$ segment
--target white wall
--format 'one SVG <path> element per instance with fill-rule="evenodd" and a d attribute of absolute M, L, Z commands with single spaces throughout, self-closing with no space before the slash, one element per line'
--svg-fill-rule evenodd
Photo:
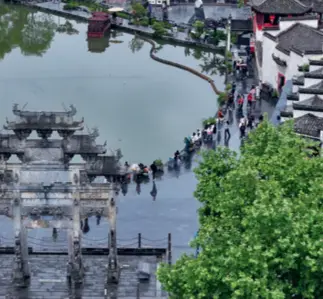
<path fill-rule="evenodd" d="M 322 79 L 306 78 L 305 78 L 304 82 L 304 86 L 301 87 L 307 88 L 313 85 L 320 83 L 322 80 Z"/>
<path fill-rule="evenodd" d="M 296 23 L 304 24 L 314 28 L 318 28 L 318 19 L 314 20 L 281 20 L 279 23 L 279 28 L 280 26 L 279 32 L 281 32 L 287 29 Z"/>
<path fill-rule="evenodd" d="M 323 117 L 323 112 L 311 111 L 297 110 L 293 110 L 293 118 L 297 118 L 305 115 L 310 113 L 318 117 Z"/>
<path fill-rule="evenodd" d="M 314 65 L 310 65 L 310 72 L 314 71 L 323 67 L 323 66 Z"/>
<path fill-rule="evenodd" d="M 292 87 L 292 91 L 293 93 L 297 93 L 300 87 L 302 88 L 304 86 L 294 85 Z"/>
<path fill-rule="evenodd" d="M 276 42 L 275 42 L 265 36 L 263 38 L 263 46 L 262 75 L 262 80 L 264 83 L 268 83 L 272 85 L 276 88 L 277 82 L 277 64 L 273 61 L 272 57 L 272 53 L 274 53 L 275 52 Z"/>
<path fill-rule="evenodd" d="M 299 93 L 299 101 L 303 101 L 309 99 L 315 95 L 311 94 L 305 94 Z"/>

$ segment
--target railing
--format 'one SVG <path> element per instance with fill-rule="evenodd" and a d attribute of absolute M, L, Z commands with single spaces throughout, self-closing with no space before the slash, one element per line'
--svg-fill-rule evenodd
<path fill-rule="evenodd" d="M 136 254 L 136 249 L 137 251 L 149 254 L 149 251 L 157 252 L 166 252 L 167 262 L 171 265 L 172 257 L 172 247 L 171 234 L 169 233 L 167 237 L 159 239 L 144 238 L 140 232 L 136 237 L 128 238 L 117 238 L 117 244 L 118 250 L 121 254 L 123 253 Z M 68 248 L 68 239 L 58 235 L 56 240 L 55 237 L 47 237 L 39 238 L 31 236 L 27 236 L 27 243 L 30 249 L 30 252 L 35 252 L 39 253 L 43 252 L 52 253 L 66 253 Z M 86 249 L 90 253 L 92 252 L 106 254 L 109 245 L 108 242 L 109 238 L 107 237 L 99 239 L 92 239 L 83 234 L 82 241 L 82 249 Z M 0 235 L 0 253 L 5 253 L 3 249 L 14 247 L 14 238 Z"/>

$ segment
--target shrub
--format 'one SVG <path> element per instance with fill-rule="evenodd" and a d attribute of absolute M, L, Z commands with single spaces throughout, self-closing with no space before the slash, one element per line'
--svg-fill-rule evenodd
<path fill-rule="evenodd" d="M 230 91 L 232 88 L 232 84 L 227 84 L 225 89 L 226 91 Z"/>
<path fill-rule="evenodd" d="M 227 100 L 228 96 L 226 92 L 221 92 L 218 96 L 218 101 L 219 105 L 223 105 Z"/>
<path fill-rule="evenodd" d="M 304 64 L 298 67 L 299 71 L 306 72 L 310 71 L 309 70 L 309 64 Z"/>
<path fill-rule="evenodd" d="M 231 43 L 233 44 L 237 44 L 238 39 L 238 35 L 236 33 L 232 32 L 231 35 Z"/>
<path fill-rule="evenodd" d="M 139 3 L 135 3 L 132 5 L 133 15 L 136 18 L 142 18 L 146 16 L 147 15 L 147 11 L 146 10 L 143 6 L 143 5 Z"/>
<path fill-rule="evenodd" d="M 149 26 L 149 18 L 148 17 L 144 17 L 144 18 L 139 21 L 141 22 L 139 22 L 141 26 L 147 26 L 145 27 Z"/>
<path fill-rule="evenodd" d="M 165 28 L 164 27 L 163 23 L 159 22 L 154 22 L 153 26 L 152 27 L 154 31 L 154 35 L 157 37 L 160 37 L 166 34 L 167 32 Z"/>
<path fill-rule="evenodd" d="M 192 32 L 192 37 L 196 38 L 200 38 L 204 31 L 204 23 L 200 21 L 197 21 L 193 24 L 194 32 Z"/>
<path fill-rule="evenodd" d="M 163 165 L 163 163 L 161 159 L 157 159 L 154 161 L 156 166 L 158 167 L 162 167 Z"/>
<path fill-rule="evenodd" d="M 64 5 L 63 9 L 66 10 L 75 10 L 78 6 L 76 4 L 68 3 Z"/>
<path fill-rule="evenodd" d="M 129 14 L 124 12 L 117 12 L 117 16 L 120 18 L 126 19 L 130 19 L 131 18 Z"/>
<path fill-rule="evenodd" d="M 223 31 L 216 31 L 217 38 L 220 40 L 226 40 L 227 36 L 225 32 Z"/>
<path fill-rule="evenodd" d="M 202 124 L 204 125 L 202 126 L 211 125 L 212 125 L 216 123 L 216 121 L 215 117 L 210 117 L 208 118 L 203 120 Z"/>

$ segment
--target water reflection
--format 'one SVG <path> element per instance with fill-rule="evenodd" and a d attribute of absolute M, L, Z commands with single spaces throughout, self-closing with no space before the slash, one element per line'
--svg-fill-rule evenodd
<path fill-rule="evenodd" d="M 129 48 L 131 49 L 132 53 L 135 53 L 141 50 L 145 42 L 141 39 L 136 36 L 134 36 L 134 37 L 129 43 Z"/>
<path fill-rule="evenodd" d="M 23 7 L 16 7 L 15 9 L 11 9 L 6 5 L 0 5 L 0 59 L 4 58 L 6 54 L 10 53 L 14 48 L 19 47 L 21 51 L 24 55 L 32 55 L 41 56 L 49 49 L 57 27 L 52 16 L 46 14 L 38 13 L 34 10 L 30 10 Z"/>
<path fill-rule="evenodd" d="M 225 74 L 226 68 L 224 59 L 223 55 L 213 52 L 203 51 L 202 49 L 185 47 L 184 52 L 185 56 L 192 56 L 196 59 L 202 62 L 203 63 L 199 64 L 200 67 L 202 72 L 212 76 L 212 75 L 216 75 L 218 74 L 222 76 Z"/>
<path fill-rule="evenodd" d="M 122 32 L 112 31 L 107 31 L 104 37 L 102 38 L 89 38 L 87 39 L 88 47 L 88 51 L 92 52 L 93 53 L 101 53 L 105 52 L 106 49 L 109 48 L 110 44 L 120 44 L 124 42 L 122 40 L 118 40 L 117 37 L 121 37 L 123 34 Z"/>

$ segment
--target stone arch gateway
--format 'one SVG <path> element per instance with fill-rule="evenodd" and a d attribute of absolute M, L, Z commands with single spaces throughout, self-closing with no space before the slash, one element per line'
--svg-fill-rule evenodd
<path fill-rule="evenodd" d="M 21 111 L 18 105 L 14 105 L 13 111 L 16 117 L 16 121 L 8 121 L 4 128 L 8 132 L 0 134 L 0 215 L 4 215 L 13 219 L 15 243 L 14 265 L 12 274 L 15 285 L 24 286 L 29 283 L 30 275 L 26 227 L 31 219 L 37 219 L 45 214 L 53 217 L 49 225 L 54 228 L 63 227 L 68 230 L 68 263 L 66 267 L 66 277 L 75 284 L 79 284 L 83 282 L 84 271 L 82 259 L 82 232 L 80 228 L 80 221 L 85 218 L 94 215 L 106 217 L 109 222 L 109 250 L 106 281 L 118 283 L 119 277 L 119 269 L 116 236 L 116 199 L 119 192 L 120 184 L 124 183 L 127 175 L 126 171 L 119 162 L 120 156 L 116 153 L 106 154 L 105 145 L 97 145 L 95 140 L 98 135 L 97 129 L 87 134 L 73 134 L 77 131 L 83 131 L 84 120 L 74 121 L 76 110 L 72 105 L 70 111 L 62 112 L 49 112 Z M 71 165 L 70 161 L 75 155 L 80 155 L 85 162 Z M 13 155 L 17 156 L 21 163 L 10 163 L 9 158 Z M 97 177 L 105 177 L 104 183 L 97 183 L 93 180 Z M 56 131 L 62 139 L 51 139 L 51 134 Z M 37 131 L 38 139 L 29 139 L 30 133 Z"/>

